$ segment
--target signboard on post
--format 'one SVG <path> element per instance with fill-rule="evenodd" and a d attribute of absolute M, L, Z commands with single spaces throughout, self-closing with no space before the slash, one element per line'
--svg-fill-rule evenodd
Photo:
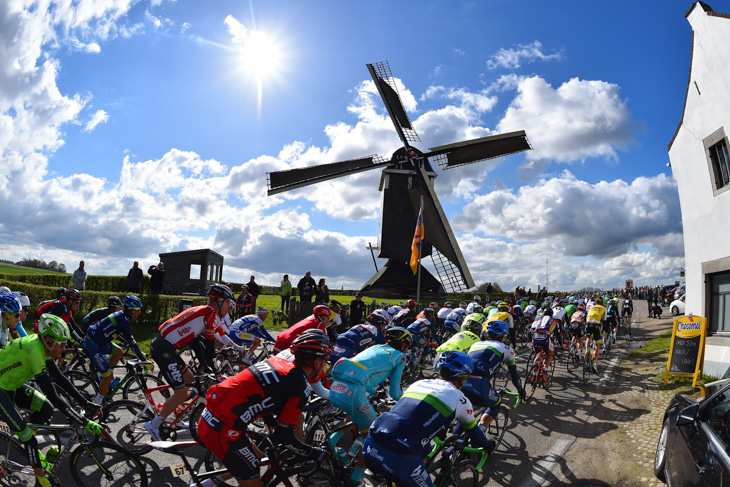
<path fill-rule="evenodd" d="M 703 374 L 704 350 L 706 335 L 706 318 L 690 315 L 676 318 L 674 322 L 669 357 L 664 382 L 666 386 L 669 375 L 684 377 L 694 377 L 692 387 L 696 386 L 697 379 Z"/>

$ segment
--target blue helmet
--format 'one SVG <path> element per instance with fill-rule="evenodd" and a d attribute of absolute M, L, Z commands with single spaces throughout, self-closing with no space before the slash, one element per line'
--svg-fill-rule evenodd
<path fill-rule="evenodd" d="M 465 353 L 456 351 L 447 351 L 442 354 L 437 365 L 437 369 L 447 378 L 464 377 L 472 373 L 474 369 L 474 363 L 470 356 Z"/>
<path fill-rule="evenodd" d="M 0 297 L 0 311 L 16 314 L 20 312 L 21 308 L 21 304 L 19 300 L 15 295 L 11 294 L 2 294 Z"/>
<path fill-rule="evenodd" d="M 132 295 L 126 295 L 124 299 L 124 303 L 125 307 L 134 309 L 138 309 L 142 308 L 142 302 L 140 298 L 136 296 Z"/>
<path fill-rule="evenodd" d="M 496 320 L 489 323 L 487 329 L 487 334 L 492 334 L 498 336 L 502 336 L 506 335 L 509 331 L 509 327 L 507 323 L 501 320 Z"/>

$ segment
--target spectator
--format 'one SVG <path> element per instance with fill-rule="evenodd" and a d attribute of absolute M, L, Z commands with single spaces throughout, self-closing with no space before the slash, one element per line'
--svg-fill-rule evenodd
<path fill-rule="evenodd" d="M 153 265 L 148 269 L 148 273 L 151 277 L 150 282 L 150 290 L 152 294 L 160 294 L 163 288 L 166 271 L 164 269 L 164 265 L 161 261 L 157 266 Z"/>
<path fill-rule="evenodd" d="M 315 287 L 314 293 L 315 295 L 315 302 L 320 303 L 326 304 L 328 302 L 326 301 L 322 301 L 321 298 L 321 289 L 324 285 L 326 288 L 325 279 L 326 278 L 321 278 L 318 283 Z"/>
<path fill-rule="evenodd" d="M 324 283 L 324 278 L 320 282 L 321 284 L 317 286 L 316 291 L 316 303 L 321 304 L 327 305 L 330 299 L 330 295 L 328 287 Z"/>
<path fill-rule="evenodd" d="M 366 308 L 366 304 L 362 300 L 362 294 L 358 292 L 355 296 L 355 299 L 351 303 L 349 313 L 349 321 L 350 327 L 355 326 L 363 322 L 363 318 Z"/>
<path fill-rule="evenodd" d="M 492 294 L 494 290 L 491 282 L 488 282 L 485 290 L 486 292 L 486 301 L 484 302 L 490 302 L 490 297 Z"/>
<path fill-rule="evenodd" d="M 236 301 L 236 307 L 238 311 L 238 317 L 239 319 L 250 314 L 253 314 L 254 309 L 254 299 L 251 293 L 249 292 L 248 285 L 243 285 L 241 293 L 238 297 Z"/>
<path fill-rule="evenodd" d="M 248 284 L 247 285 L 249 293 L 251 294 L 253 299 L 253 303 L 252 308 L 256 309 L 256 304 L 257 298 L 260 293 L 260 291 L 259 287 L 257 283 L 255 283 L 255 276 L 252 275 Z"/>
<path fill-rule="evenodd" d="M 288 274 L 285 274 L 280 284 L 281 288 L 281 311 L 288 313 L 289 307 L 289 303 L 292 291 L 292 284 L 289 278 Z"/>
<path fill-rule="evenodd" d="M 85 285 L 87 274 L 84 269 L 84 265 L 85 265 L 84 261 L 80 261 L 79 268 L 75 270 L 72 276 L 73 288 L 79 290 L 85 290 Z"/>
<path fill-rule="evenodd" d="M 305 276 L 299 281 L 297 286 L 299 291 L 300 302 L 305 303 L 311 303 L 313 298 L 316 286 L 314 280 L 311 276 L 311 272 L 307 270 Z"/>
<path fill-rule="evenodd" d="M 143 272 L 141 268 L 139 268 L 139 263 L 134 260 L 133 267 L 129 270 L 127 278 L 128 292 L 135 293 L 139 293 L 141 289 L 141 285 L 143 280 Z"/>

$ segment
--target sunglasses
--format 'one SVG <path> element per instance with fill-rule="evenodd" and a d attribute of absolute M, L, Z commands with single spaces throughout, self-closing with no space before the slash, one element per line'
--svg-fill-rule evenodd
<path fill-rule="evenodd" d="M 65 341 L 61 341 L 59 342 L 55 342 L 56 345 L 63 349 L 66 349 L 67 343 L 69 342 Z"/>
<path fill-rule="evenodd" d="M 128 309 L 132 311 L 141 311 L 141 307 L 129 307 Z"/>

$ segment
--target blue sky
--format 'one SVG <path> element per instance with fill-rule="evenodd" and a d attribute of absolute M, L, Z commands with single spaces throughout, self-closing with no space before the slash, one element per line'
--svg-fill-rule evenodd
<path fill-rule="evenodd" d="M 265 193 L 265 172 L 377 154 L 387 157 L 400 145 L 364 64 L 388 60 L 424 150 L 432 146 L 524 128 L 535 150 L 439 173 L 435 186 L 477 283 L 494 281 L 506 288 L 545 285 L 545 259 L 550 259 L 550 289 L 618 286 L 629 276 L 638 284 L 673 283 L 683 263 L 681 213 L 666 150 L 681 117 L 689 66 L 691 29 L 684 16 L 691 1 L 611 2 L 483 1 L 334 2 L 150 1 L 112 0 L 90 2 L 3 2 L 0 6 L 0 58 L 6 71 L 0 75 L 0 197 L 5 210 L 0 218 L 0 256 L 7 259 L 36 258 L 64 262 L 70 270 L 83 258 L 91 274 L 124 274 L 135 259 L 146 268 L 162 252 L 210 247 L 225 256 L 224 279 L 241 282 L 252 272 L 262 283 L 277 284 L 283 273 L 327 277 L 332 287 L 358 288 L 374 271 L 366 243 L 378 240 L 379 170 L 269 198 Z"/>

